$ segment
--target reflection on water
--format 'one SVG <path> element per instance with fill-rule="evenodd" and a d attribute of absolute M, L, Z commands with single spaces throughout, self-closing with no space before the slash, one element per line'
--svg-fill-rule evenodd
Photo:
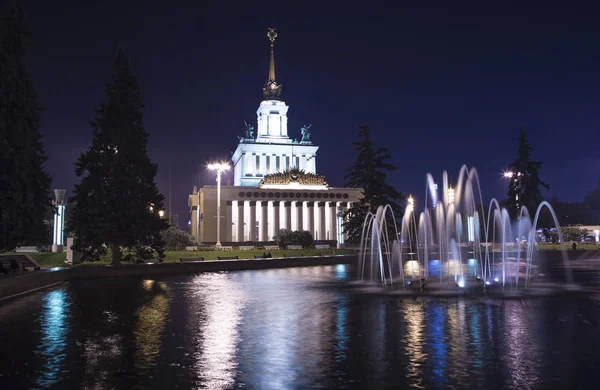
<path fill-rule="evenodd" d="M 61 289 L 57 289 L 46 294 L 43 298 L 43 307 L 40 318 L 41 334 L 41 338 L 38 349 L 36 351 L 43 359 L 43 364 L 37 380 L 38 385 L 44 387 L 52 385 L 58 382 L 65 363 L 66 348 L 69 325 L 68 319 L 71 302 L 69 296 L 65 290 Z"/>
<path fill-rule="evenodd" d="M 530 301 L 446 298 L 402 298 L 378 288 L 364 290 L 364 285 L 352 282 L 354 269 L 346 266 L 331 266 L 160 277 L 150 280 L 120 278 L 69 283 L 56 290 L 41 292 L 0 306 L 0 345 L 5 348 L 0 356 L 0 389 L 47 387 L 97 389 L 171 388 L 326 389 L 469 388 L 501 389 L 595 388 L 600 371 L 598 355 L 600 348 L 600 300 L 552 298 Z"/>
<path fill-rule="evenodd" d="M 234 382 L 237 365 L 235 353 L 239 338 L 238 326 L 241 321 L 241 312 L 245 300 L 245 296 L 237 284 L 232 281 L 227 273 L 220 273 L 216 274 L 202 274 L 194 277 L 191 286 L 193 299 L 196 300 L 194 307 L 198 308 L 197 304 L 202 305 L 197 325 L 189 330 L 195 339 L 196 349 L 194 353 L 196 375 L 200 380 L 198 388 L 222 389 L 231 388 Z"/>
<path fill-rule="evenodd" d="M 153 280 L 143 280 L 142 287 L 145 291 L 145 300 L 137 310 L 136 315 L 134 334 L 134 341 L 136 348 L 134 369 L 138 372 L 150 372 L 154 367 L 160 351 L 161 344 L 162 332 L 165 327 L 168 308 L 168 288 L 165 282 L 157 282 Z"/>
<path fill-rule="evenodd" d="M 428 331 L 427 342 L 431 350 L 430 358 L 432 363 L 432 383 L 438 387 L 444 387 L 448 373 L 447 369 L 448 349 L 446 342 L 446 305 L 439 304 L 431 304 L 427 306 L 427 318 L 428 322 L 427 331 Z"/>
<path fill-rule="evenodd" d="M 408 376 L 411 380 L 411 387 L 424 388 L 423 381 L 422 364 L 427 357 L 423 350 L 424 346 L 424 315 L 423 304 L 419 302 L 411 302 L 405 305 L 405 316 L 407 324 L 406 346 L 406 350 L 408 358 L 408 362 L 407 366 Z"/>

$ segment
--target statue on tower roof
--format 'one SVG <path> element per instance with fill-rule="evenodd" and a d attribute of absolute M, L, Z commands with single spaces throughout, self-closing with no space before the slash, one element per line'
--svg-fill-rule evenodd
<path fill-rule="evenodd" d="M 277 36 L 277 34 L 274 28 L 269 28 L 267 35 L 270 41 L 270 57 L 269 76 L 268 80 L 263 89 L 263 98 L 266 100 L 279 100 L 281 93 L 282 86 L 277 84 L 275 77 L 274 50 L 274 42 Z"/>
<path fill-rule="evenodd" d="M 245 138 L 248 139 L 253 139 L 254 137 L 254 127 L 252 124 L 248 124 L 245 120 L 244 122 L 245 127 L 244 125 Z"/>
<path fill-rule="evenodd" d="M 302 126 L 301 129 L 301 133 L 302 137 L 300 142 L 303 143 L 312 143 L 310 139 L 311 135 L 311 133 L 307 130 L 313 125 L 311 124 Z"/>

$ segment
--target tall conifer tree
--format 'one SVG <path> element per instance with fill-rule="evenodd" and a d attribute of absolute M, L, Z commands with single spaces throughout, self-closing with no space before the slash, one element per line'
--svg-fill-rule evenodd
<path fill-rule="evenodd" d="M 94 259 L 103 253 L 105 246 L 112 250 L 112 264 L 119 265 L 125 248 L 142 252 L 148 245 L 157 252 L 160 260 L 164 259 L 164 244 L 159 233 L 168 227 L 166 220 L 160 218 L 159 211 L 163 209 L 164 196 L 160 193 L 155 182 L 157 167 L 150 159 L 147 152 L 148 134 L 143 126 L 143 104 L 138 81 L 131 72 L 128 58 L 120 49 L 113 61 L 112 83 L 106 86 L 106 103 L 101 105 L 92 123 L 93 135 L 91 148 L 81 155 L 76 163 L 76 175 L 81 178 L 81 183 L 75 186 L 75 195 L 71 200 L 76 203 L 71 215 L 70 223 L 76 237 L 76 249 L 81 250 L 88 259 Z"/>
<path fill-rule="evenodd" d="M 42 166 L 47 159 L 44 149 L 40 130 L 41 120 L 41 110 L 26 63 L 26 55 L 30 42 L 30 32 L 26 15 L 21 0 L 7 0 L 0 21 L 0 250 L 12 249 L 18 245 L 43 243 L 47 241 L 49 232 L 44 222 L 44 217 L 50 206 L 50 193 L 51 179 Z"/>
<path fill-rule="evenodd" d="M 539 205 L 544 199 L 541 193 L 541 187 L 549 190 L 549 185 L 540 180 L 539 171 L 543 164 L 542 162 L 531 160 L 531 152 L 533 149 L 529 144 L 527 133 L 521 127 L 519 138 L 518 158 L 509 166 L 509 171 L 512 175 L 508 191 L 508 198 L 506 202 L 508 212 L 514 218 L 518 217 L 522 206 L 526 206 L 531 216 L 535 213 Z"/>
<path fill-rule="evenodd" d="M 348 235 L 348 243 L 359 243 L 361 238 L 363 223 L 368 212 L 376 213 L 378 207 L 390 204 L 397 221 L 401 219 L 404 209 L 405 197 L 393 187 L 386 182 L 387 173 L 394 171 L 396 167 L 389 163 L 390 157 L 387 148 L 376 148 L 371 139 L 369 130 L 367 126 L 360 126 L 358 140 L 353 143 L 357 156 L 355 162 L 346 172 L 345 178 L 347 187 L 358 188 L 363 188 L 363 195 L 358 204 L 352 206 L 346 213 L 346 222 L 344 228 Z M 388 228 L 392 230 L 394 221 L 390 218 L 388 222 Z"/>

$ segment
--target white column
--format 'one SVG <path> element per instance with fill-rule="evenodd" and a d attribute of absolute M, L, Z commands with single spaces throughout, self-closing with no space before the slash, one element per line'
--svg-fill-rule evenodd
<path fill-rule="evenodd" d="M 273 235 L 274 236 L 279 232 L 280 228 L 280 210 L 279 201 L 272 201 L 272 207 L 270 207 L 270 210 L 271 214 L 269 218 L 270 224 L 271 229 L 270 230 L 271 232 L 269 237 L 269 241 L 273 239 Z"/>
<path fill-rule="evenodd" d="M 309 231 L 313 237 L 314 239 L 314 202 L 310 201 L 308 201 L 303 203 L 306 211 L 305 214 L 306 218 L 305 223 L 305 230 Z"/>
<path fill-rule="evenodd" d="M 303 202 L 301 201 L 295 201 L 296 223 L 295 230 L 299 231 L 303 230 L 303 222 L 302 218 L 303 214 Z"/>
<path fill-rule="evenodd" d="M 250 201 L 249 204 L 249 220 L 247 224 L 248 228 L 248 241 L 255 241 L 257 240 L 256 233 L 256 201 Z"/>
<path fill-rule="evenodd" d="M 224 222 L 226 226 L 225 237 L 225 241 L 231 242 L 233 241 L 232 230 L 232 201 L 226 201 L 226 206 Z"/>
<path fill-rule="evenodd" d="M 261 201 L 261 214 L 260 227 L 259 234 L 260 232 L 259 241 L 268 241 L 269 239 L 268 229 L 269 225 L 268 220 L 268 202 L 266 201 Z"/>
<path fill-rule="evenodd" d="M 286 230 L 290 231 L 292 230 L 291 219 L 291 213 L 292 215 L 291 208 L 291 202 L 287 201 L 285 201 L 284 203 L 283 201 L 285 220 L 285 225 L 282 227 L 286 229 Z"/>
<path fill-rule="evenodd" d="M 277 162 L 277 156 L 274 154 L 273 154 L 269 156 L 270 164 L 270 173 L 274 173 L 277 172 L 276 166 Z"/>
<path fill-rule="evenodd" d="M 263 154 L 261 154 L 260 157 L 260 163 L 259 172 L 263 177 L 266 173 L 267 175 L 266 162 L 266 158 L 267 156 Z"/>
<path fill-rule="evenodd" d="M 329 214 L 330 215 L 329 222 L 329 240 L 337 240 L 337 203 L 335 202 L 328 202 Z"/>
<path fill-rule="evenodd" d="M 256 156 L 254 153 L 250 153 L 250 164 L 251 174 L 252 176 L 256 176 L 257 172 L 256 171 Z"/>
<path fill-rule="evenodd" d="M 285 154 L 281 154 L 280 157 L 280 171 L 285 171 L 287 168 L 287 163 L 286 165 L 287 160 L 287 156 Z"/>
<path fill-rule="evenodd" d="M 337 226 L 337 249 L 344 248 L 345 244 L 345 240 L 344 236 L 345 234 L 345 230 L 343 225 L 344 221 L 344 215 L 346 210 L 345 206 L 345 202 L 339 202 L 338 205 L 337 210 L 338 208 L 338 213 L 340 216 L 336 218 Z"/>
<path fill-rule="evenodd" d="M 325 212 L 325 206 L 326 206 L 325 202 L 318 202 L 317 205 L 318 225 L 317 234 L 317 239 L 320 240 L 324 240 L 326 239 L 326 235 Z"/>
<path fill-rule="evenodd" d="M 243 176 L 245 176 L 249 174 L 252 175 L 253 173 L 252 153 L 246 152 L 244 154 L 245 164 L 244 162 L 245 167 L 244 171 Z"/>
<path fill-rule="evenodd" d="M 287 115 L 283 115 L 281 119 L 281 135 L 284 137 L 286 137 L 288 133 L 287 126 Z"/>
<path fill-rule="evenodd" d="M 348 234 L 346 230 L 344 228 L 343 238 L 344 236 L 344 240 L 345 242 L 348 238 Z M 352 207 L 352 203 L 350 202 L 346 202 L 346 209 L 348 210 Z M 348 221 L 348 220 L 346 217 L 344 220 L 344 223 Z"/>
<path fill-rule="evenodd" d="M 236 232 L 237 234 L 236 241 L 241 242 L 245 241 L 244 236 L 244 207 L 245 201 L 241 200 L 237 202 L 237 221 Z"/>

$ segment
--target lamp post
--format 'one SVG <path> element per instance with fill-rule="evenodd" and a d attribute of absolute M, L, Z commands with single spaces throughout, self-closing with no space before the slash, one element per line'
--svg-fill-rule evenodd
<path fill-rule="evenodd" d="M 216 247 L 221 247 L 220 236 L 220 212 L 221 206 L 220 202 L 221 184 L 221 174 L 225 171 L 229 170 L 230 166 L 226 163 L 213 163 L 208 165 L 208 169 L 211 170 L 216 171 L 217 177 L 216 176 L 217 186 L 217 238 Z"/>

